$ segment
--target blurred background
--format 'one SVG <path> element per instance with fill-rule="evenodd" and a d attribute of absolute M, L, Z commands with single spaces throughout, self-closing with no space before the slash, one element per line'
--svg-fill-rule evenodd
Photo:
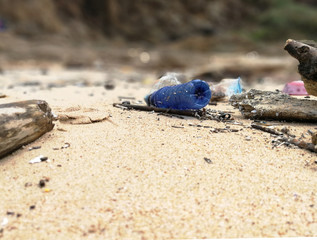
<path fill-rule="evenodd" d="M 313 0 L 202 0 L 132 0 L 74 0 L 70 1 L 60 0 L 0 0 L 0 66 L 27 63 L 45 64 L 58 63 L 70 68 L 103 68 L 129 66 L 134 69 L 160 72 L 171 71 L 191 71 L 193 75 L 201 76 L 215 80 L 230 76 L 241 76 L 247 79 L 253 79 L 254 74 L 258 74 L 256 78 L 260 81 L 265 73 L 296 66 L 296 62 L 292 60 L 283 49 L 285 41 L 289 38 L 298 39 L 317 39 L 317 2 Z M 256 73 L 250 73 L 250 61 L 240 64 L 241 57 L 263 64 L 259 67 L 255 64 Z M 212 69 L 223 65 L 230 66 L 218 72 Z M 265 57 L 271 57 L 269 62 Z"/>

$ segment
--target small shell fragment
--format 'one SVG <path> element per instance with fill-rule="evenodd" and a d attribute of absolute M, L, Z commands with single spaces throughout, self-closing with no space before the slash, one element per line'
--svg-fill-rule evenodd
<path fill-rule="evenodd" d="M 3 218 L 1 225 L 3 226 L 7 225 L 9 221 L 8 222 L 8 218 Z"/>
<path fill-rule="evenodd" d="M 40 155 L 36 157 L 29 161 L 30 164 L 39 163 L 45 161 L 50 162 L 50 160 L 46 157 L 42 155 Z"/>

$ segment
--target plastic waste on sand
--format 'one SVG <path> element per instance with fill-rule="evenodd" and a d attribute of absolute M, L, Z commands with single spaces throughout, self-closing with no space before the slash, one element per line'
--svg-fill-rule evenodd
<path fill-rule="evenodd" d="M 241 80 L 239 76 L 238 78 L 234 79 L 224 79 L 222 80 L 217 84 L 211 86 L 211 90 L 213 95 L 221 97 L 226 97 L 224 96 L 230 97 L 235 94 L 241 93 L 242 91 Z"/>
<path fill-rule="evenodd" d="M 176 77 L 170 76 L 163 76 L 160 80 L 154 87 L 155 88 L 162 87 L 157 90 L 152 91 L 152 93 L 145 97 L 145 101 L 149 106 L 153 106 L 159 108 L 167 108 L 181 110 L 200 109 L 206 106 L 209 102 L 211 98 L 211 91 L 209 85 L 205 82 L 201 80 L 197 79 L 191 81 L 186 83 L 180 84 Z M 173 86 L 164 86 L 164 84 L 169 84 Z"/>
<path fill-rule="evenodd" d="M 308 95 L 308 94 L 305 88 L 304 83 L 303 81 L 299 80 L 298 81 L 294 81 L 287 83 L 284 87 L 283 92 L 288 94 L 291 95 L 304 96 Z"/>

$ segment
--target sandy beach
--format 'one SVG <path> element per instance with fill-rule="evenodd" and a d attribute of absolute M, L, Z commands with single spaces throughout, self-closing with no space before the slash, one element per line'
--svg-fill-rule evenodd
<path fill-rule="evenodd" d="M 272 142 L 275 138 L 269 134 L 250 127 L 252 120 L 244 119 L 239 111 L 225 101 L 206 108 L 231 112 L 235 122 L 227 123 L 186 117 L 182 119 L 151 112 L 128 110 L 113 107 L 113 103 L 121 101 L 125 97 L 132 103 L 141 103 L 158 76 L 144 73 L 136 82 L 131 80 L 131 72 L 123 71 L 113 81 L 114 89 L 105 89 L 104 82 L 108 75 L 100 71 L 66 71 L 57 68 L 49 71 L 46 75 L 29 69 L 17 72 L 11 71 L 2 76 L 2 92 L 8 97 L 0 98 L 0 103 L 31 99 L 39 99 L 47 101 L 53 112 L 58 115 L 86 116 L 97 119 L 105 119 L 89 124 L 75 124 L 70 121 L 55 121 L 55 128 L 40 138 L 0 160 L 0 231 L 0 238 L 5 239 L 177 239 L 210 238 L 284 237 L 317 236 L 317 157 L 316 153 L 283 144 L 274 147 Z M 312 123 L 300 123 L 269 121 L 278 128 L 287 127 L 295 136 L 309 138 L 307 130 L 317 131 L 317 125 Z M 49 161 L 33 164 L 28 161 L 40 155 L 48 157 Z M 32 85 L 24 83 L 32 81 L 37 83 Z M 265 86 L 274 90 L 278 86 Z M 32 146 L 41 148 L 31 150 Z"/>

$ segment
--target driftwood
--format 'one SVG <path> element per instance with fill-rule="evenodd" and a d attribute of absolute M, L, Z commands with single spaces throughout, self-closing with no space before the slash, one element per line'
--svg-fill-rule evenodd
<path fill-rule="evenodd" d="M 284 48 L 292 57 L 296 58 L 299 62 L 298 69 L 299 73 L 301 76 L 305 86 L 307 92 L 312 95 L 317 96 L 317 49 L 314 44 L 307 44 L 290 39 L 286 41 L 286 44 Z"/>
<path fill-rule="evenodd" d="M 305 122 L 317 122 L 317 101 L 312 99 L 300 98 L 292 97 L 286 94 L 282 93 L 278 91 L 274 92 L 266 91 L 262 91 L 253 89 L 249 91 L 250 92 L 234 95 L 230 99 L 231 104 L 235 107 L 239 109 L 242 114 L 245 118 L 255 119 L 276 120 L 296 121 Z"/>
<path fill-rule="evenodd" d="M 12 103 L 2 104 L 0 106 L 0 158 L 8 154 L 22 146 L 31 142 L 35 140 L 41 136 L 45 133 L 53 129 L 54 125 L 52 122 L 53 118 L 50 107 L 48 106 L 47 102 L 40 100 L 31 100 L 27 101 L 17 102 Z"/>

